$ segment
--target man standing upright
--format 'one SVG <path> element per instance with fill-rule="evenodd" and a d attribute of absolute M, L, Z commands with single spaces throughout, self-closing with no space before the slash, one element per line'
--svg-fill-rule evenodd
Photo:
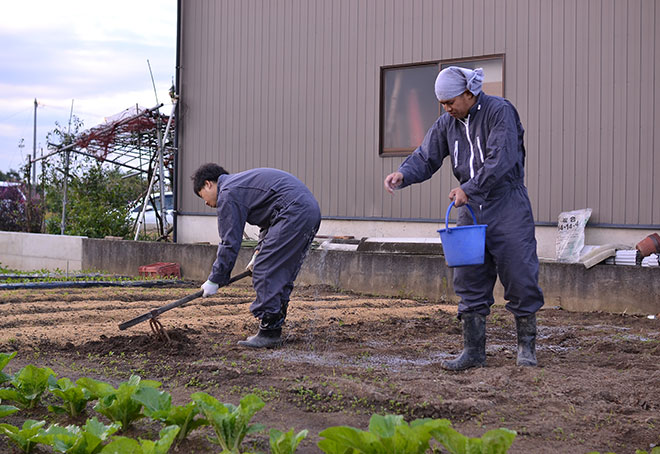
<path fill-rule="evenodd" d="M 427 133 L 422 143 L 401 165 L 398 170 L 385 178 L 384 185 L 387 192 L 429 179 L 440 167 L 446 157 L 450 157 L 453 173 L 461 184 L 449 192 L 449 197 L 459 209 L 457 225 L 468 225 L 473 223 L 472 217 L 464 205 L 469 204 L 475 213 L 479 224 L 487 224 L 485 260 L 483 264 L 455 268 L 453 283 L 455 292 L 460 298 L 457 314 L 463 325 L 464 348 L 459 357 L 440 363 L 446 370 L 461 370 L 485 365 L 486 318 L 494 301 L 493 290 L 498 275 L 505 289 L 506 308 L 515 316 L 518 344 L 517 365 L 536 366 L 536 313 L 544 304 L 542 292 L 538 285 L 538 262 L 533 214 L 524 181 L 525 150 L 523 140 L 524 130 L 515 107 L 506 99 L 482 93 L 483 72 L 480 68 L 473 70 L 453 66 L 440 71 L 435 83 L 435 94 L 445 111 L 436 121 Z"/>
<path fill-rule="evenodd" d="M 239 345 L 255 348 L 273 347 L 280 344 L 282 327 L 286 318 L 290 295 L 293 289 L 293 284 L 308 250 L 319 228 L 321 217 L 319 206 L 312 193 L 299 179 L 284 171 L 268 168 L 259 168 L 231 174 L 217 164 L 210 163 L 200 166 L 192 176 L 195 194 L 202 198 L 206 205 L 217 209 L 218 231 L 221 241 L 218 247 L 217 257 L 207 280 L 202 286 L 204 297 L 215 294 L 220 286 L 227 285 L 239 251 L 246 222 L 260 227 L 260 238 L 256 254 L 251 262 L 253 286 L 257 297 L 250 307 L 250 312 L 261 321 L 257 333 L 244 341 L 238 341 Z"/>

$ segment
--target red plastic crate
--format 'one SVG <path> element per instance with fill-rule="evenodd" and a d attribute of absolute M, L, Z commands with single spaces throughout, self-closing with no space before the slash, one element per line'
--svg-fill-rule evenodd
<path fill-rule="evenodd" d="M 180 279 L 180 266 L 178 263 L 168 262 L 159 262 L 148 265 L 139 266 L 139 276 L 174 276 Z"/>

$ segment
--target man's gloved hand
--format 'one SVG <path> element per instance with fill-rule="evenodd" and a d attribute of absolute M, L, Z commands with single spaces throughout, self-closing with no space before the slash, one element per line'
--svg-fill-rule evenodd
<path fill-rule="evenodd" d="M 259 250 L 255 250 L 255 251 L 250 261 L 246 267 L 246 270 L 248 270 L 251 272 L 253 272 L 254 264 L 256 260 L 256 257 L 259 252 Z"/>
<path fill-rule="evenodd" d="M 207 297 L 213 295 L 217 292 L 219 288 L 219 284 L 214 283 L 208 280 L 200 287 L 203 291 L 203 297 Z"/>

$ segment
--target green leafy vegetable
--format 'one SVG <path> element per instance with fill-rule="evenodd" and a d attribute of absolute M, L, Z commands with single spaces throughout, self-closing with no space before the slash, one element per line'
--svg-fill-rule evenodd
<path fill-rule="evenodd" d="M 171 394 L 151 387 L 145 387 L 136 392 L 134 399 L 143 404 L 144 408 L 144 414 L 152 419 L 160 421 L 168 425 L 177 425 L 180 429 L 177 439 L 180 442 L 185 439 L 190 432 L 199 427 L 209 424 L 208 420 L 202 418 L 194 419 L 197 414 L 201 411 L 193 401 L 184 406 L 176 406 L 171 404 Z"/>
<path fill-rule="evenodd" d="M 40 442 L 41 427 L 45 424 L 45 421 L 26 420 L 21 428 L 8 424 L 0 424 L 0 433 L 3 433 L 9 437 L 11 441 L 15 443 L 23 453 L 28 454 L 30 453 L 36 444 Z"/>
<path fill-rule="evenodd" d="M 516 432 L 508 429 L 496 429 L 488 431 L 480 438 L 471 438 L 463 435 L 448 426 L 431 431 L 433 437 L 443 445 L 451 454 L 502 454 L 507 453 L 516 436 Z"/>
<path fill-rule="evenodd" d="M 142 380 L 138 375 L 132 375 L 127 382 L 121 383 L 117 389 L 116 389 L 109 384 L 86 377 L 80 378 L 76 383 L 89 391 L 94 398 L 99 400 L 94 407 L 94 410 L 107 417 L 112 421 L 120 423 L 122 430 L 126 430 L 130 426 L 132 422 L 144 417 L 142 410 L 143 405 L 138 401 L 134 399 L 135 394 L 141 389 L 147 387 L 158 388 L 162 383 L 149 380 Z"/>
<path fill-rule="evenodd" d="M 0 399 L 5 399 L 13 401 L 19 404 L 22 408 L 31 409 L 35 407 L 40 401 L 43 392 L 47 389 L 49 377 L 56 374 L 49 368 L 39 368 L 32 365 L 27 365 L 16 374 L 13 377 L 10 382 L 13 388 L 4 388 L 0 389 Z"/>
<path fill-rule="evenodd" d="M 10 415 L 18 411 L 19 410 L 17 407 L 9 405 L 0 405 L 0 418 L 2 418 Z"/>
<path fill-rule="evenodd" d="M 228 453 L 240 453 L 239 448 L 245 436 L 249 433 L 258 432 L 264 429 L 264 425 L 249 423 L 255 413 L 261 409 L 265 404 L 256 394 L 248 394 L 241 399 L 238 407 L 231 404 L 223 404 L 213 397 L 203 392 L 191 394 L 192 399 L 201 410 L 215 431 L 217 438 L 211 438 L 210 441 L 219 445 Z"/>
<path fill-rule="evenodd" d="M 660 446 L 657 446 L 653 448 L 650 454 L 660 454 Z M 637 450 L 636 449 L 635 454 L 648 454 L 647 451 L 643 450 Z"/>
<path fill-rule="evenodd" d="M 85 388 L 73 382 L 68 378 L 62 378 L 58 380 L 54 376 L 50 376 L 48 380 L 50 393 L 62 399 L 63 405 L 52 405 L 48 406 L 49 410 L 56 413 L 66 413 L 73 417 L 76 417 L 85 411 L 88 402 L 94 399 L 93 395 Z"/>
<path fill-rule="evenodd" d="M 160 439 L 157 441 L 139 439 L 139 442 L 133 439 L 125 437 L 118 437 L 103 448 L 99 454 L 166 454 L 171 446 L 179 430 L 179 426 L 168 426 L 159 431 Z"/>
<path fill-rule="evenodd" d="M 402 415 L 381 415 L 375 414 L 370 418 L 369 431 L 364 431 L 348 426 L 338 426 L 325 429 L 319 435 L 325 438 L 318 442 L 318 447 L 327 454 L 351 454 L 355 453 L 376 454 L 404 453 L 417 454 L 424 454 L 429 448 L 429 442 L 431 438 L 431 431 L 444 427 L 448 427 L 451 423 L 445 419 L 420 419 L 412 421 L 410 425 L 404 421 Z"/>
<path fill-rule="evenodd" d="M 75 425 L 70 425 L 66 427 L 62 427 L 57 425 L 51 425 L 47 430 L 43 431 L 40 441 L 53 447 L 56 452 L 71 454 L 97 454 L 103 447 L 102 443 L 106 440 L 120 428 L 119 424 L 114 423 L 110 425 L 106 425 L 94 418 L 90 418 L 82 428 Z"/>
<path fill-rule="evenodd" d="M 2 371 L 11 359 L 16 356 L 17 352 L 13 352 L 8 354 L 6 353 L 0 353 L 0 384 L 11 380 L 11 376 L 6 374 Z"/>
<path fill-rule="evenodd" d="M 271 454 L 294 454 L 300 442 L 307 436 L 308 432 L 307 430 L 303 430 L 294 435 L 294 430 L 292 429 L 285 433 L 275 429 L 271 429 L 269 433 L 269 442 Z"/>

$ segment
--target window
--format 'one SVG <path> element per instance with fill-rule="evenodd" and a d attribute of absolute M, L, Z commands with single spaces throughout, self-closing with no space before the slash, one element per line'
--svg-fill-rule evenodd
<path fill-rule="evenodd" d="M 404 66 L 381 68 L 380 156 L 398 156 L 410 154 L 420 145 L 427 131 L 443 111 L 435 96 L 434 88 L 435 80 L 439 71 L 449 66 L 459 66 L 471 69 L 483 68 L 484 72 L 483 92 L 490 95 L 503 96 L 503 56 L 435 62 Z"/>

